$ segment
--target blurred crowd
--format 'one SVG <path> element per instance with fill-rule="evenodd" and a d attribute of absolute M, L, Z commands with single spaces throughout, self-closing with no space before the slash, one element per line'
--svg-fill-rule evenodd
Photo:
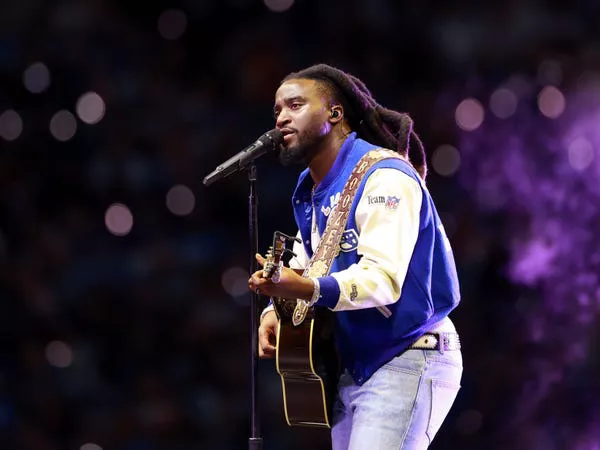
<path fill-rule="evenodd" d="M 527 205 L 537 203 L 535 194 L 511 211 L 506 202 L 489 209 L 482 201 L 476 179 L 505 173 L 500 185 L 512 206 L 524 193 L 511 187 L 511 164 L 502 169 L 507 135 L 519 137 L 533 171 L 521 174 L 526 179 L 544 171 L 552 138 L 561 139 L 550 121 L 528 119 L 538 114 L 539 66 L 548 60 L 556 61 L 562 75 L 552 81 L 566 93 L 577 93 L 581 74 L 600 70 L 599 4 L 591 0 L 570 2 L 508 1 L 498 5 L 465 1 L 440 1 L 196 0 L 131 2 L 102 0 L 5 0 L 0 11 L 0 450 L 235 450 L 246 447 L 250 431 L 250 300 L 245 288 L 249 265 L 247 176 L 239 174 L 206 188 L 202 177 L 273 126 L 272 99 L 279 81 L 288 73 L 320 61 L 335 65 L 362 78 L 382 105 L 411 113 L 430 156 L 440 145 L 453 145 L 461 153 L 462 165 L 448 177 L 431 168 L 428 182 L 455 250 L 464 300 L 452 316 L 461 334 L 465 364 L 462 390 L 432 449 L 592 450 L 600 448 L 600 410 L 594 400 L 600 392 L 597 317 L 600 295 L 595 273 L 576 264 L 526 283 L 519 275 L 519 244 L 537 230 L 556 225 L 562 204 L 547 204 L 556 210 L 551 222 L 532 214 Z M 327 431 L 289 428 L 284 424 L 280 386 L 272 361 L 260 361 L 258 373 L 261 430 L 265 450 L 327 448 Z M 282 168 L 271 154 L 258 161 L 259 245 L 265 251 L 274 230 L 295 233 L 289 200 L 299 168 Z M 490 93 L 516 74 L 530 82 L 530 99 L 520 104 L 520 113 L 498 125 L 488 121 L 472 134 L 457 126 L 455 110 L 464 97 L 478 98 L 486 109 Z M 107 107 L 98 124 L 79 121 L 71 139 L 57 140 L 48 127 L 57 110 L 75 111 L 77 100 L 84 92 L 97 92 Z M 134 224 L 123 236 L 111 233 L 104 216 L 114 203 L 126 205 Z M 187 186 L 195 198 L 191 214 L 173 214 L 165 200 L 172 186 Z M 44 63 L 51 77 L 46 90 L 33 93 L 24 86 L 23 73 L 34 63 Z M 588 203 L 575 205 L 575 212 L 592 205 L 583 228 L 599 225 L 592 183 L 564 191 L 565 196 L 580 192 Z M 571 242 L 572 253 L 587 252 L 586 265 L 600 270 L 600 250 L 593 239 Z M 22 120 L 22 131 L 8 139 L 2 112 L 15 111 Z M 552 277 L 585 277 L 577 286 L 545 282 Z M 588 138 L 599 161 L 599 136 Z M 556 307 L 546 300 L 554 295 L 564 300 Z"/>

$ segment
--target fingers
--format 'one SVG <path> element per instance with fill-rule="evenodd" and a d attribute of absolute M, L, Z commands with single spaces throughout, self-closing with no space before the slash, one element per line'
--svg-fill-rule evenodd
<path fill-rule="evenodd" d="M 274 357 L 276 353 L 276 347 L 272 344 L 270 339 L 271 333 L 261 327 L 259 328 L 258 351 L 259 357 L 265 359 Z"/>
<path fill-rule="evenodd" d="M 276 354 L 276 349 L 274 345 L 269 344 L 263 348 L 260 344 L 258 348 L 259 358 L 264 359 L 269 359 L 274 358 Z"/>
<path fill-rule="evenodd" d="M 265 262 L 266 261 L 264 257 L 257 253 L 256 255 L 255 253 L 255 257 L 260 266 L 263 267 Z"/>
<path fill-rule="evenodd" d="M 248 288 L 252 291 L 258 294 L 268 295 L 272 295 L 271 290 L 273 283 L 271 279 L 263 277 L 262 269 L 254 273 L 248 280 Z"/>

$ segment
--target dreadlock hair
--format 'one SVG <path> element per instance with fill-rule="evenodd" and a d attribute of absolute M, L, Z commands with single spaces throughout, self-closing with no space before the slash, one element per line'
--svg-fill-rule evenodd
<path fill-rule="evenodd" d="M 357 132 L 360 137 L 378 146 L 394 150 L 406 157 L 424 180 L 427 172 L 426 156 L 423 144 L 413 128 L 413 119 L 407 114 L 385 108 L 378 104 L 364 83 L 356 77 L 337 68 L 324 64 L 317 64 L 297 72 L 291 73 L 284 78 L 282 83 L 292 79 L 309 79 L 321 82 L 326 93 L 343 107 L 345 116 L 352 130 Z"/>

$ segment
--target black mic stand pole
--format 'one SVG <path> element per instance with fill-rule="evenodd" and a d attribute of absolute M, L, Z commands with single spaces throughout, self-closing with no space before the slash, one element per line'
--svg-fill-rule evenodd
<path fill-rule="evenodd" d="M 251 413 L 250 422 L 251 434 L 249 440 L 249 450 L 262 450 L 263 439 L 260 436 L 260 430 L 258 388 L 257 376 L 258 362 L 258 350 L 259 302 L 260 298 L 258 292 L 251 292 L 250 313 L 251 341 Z M 250 274 L 254 273 L 257 269 L 257 265 L 255 254 L 258 253 L 258 226 L 257 199 L 255 185 L 257 178 L 257 171 L 255 163 L 251 162 L 248 167 L 249 191 L 249 227 L 250 249 Z"/>

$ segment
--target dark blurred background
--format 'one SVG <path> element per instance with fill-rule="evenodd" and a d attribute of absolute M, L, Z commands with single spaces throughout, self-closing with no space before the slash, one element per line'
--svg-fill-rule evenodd
<path fill-rule="evenodd" d="M 206 188 L 201 181 L 215 167 L 273 127 L 273 94 L 284 75 L 320 61 L 335 65 L 362 78 L 382 105 L 411 113 L 429 154 L 428 182 L 455 251 L 464 298 L 452 317 L 462 335 L 465 370 L 460 394 L 432 449 L 600 450 L 600 375 L 598 318 L 600 307 L 600 180 L 600 3 L 594 0 L 481 2 L 477 1 L 307 0 L 148 0 L 144 2 L 97 0 L 2 0 L 0 7 L 0 444 L 1 450 L 232 450 L 247 448 L 250 429 L 250 299 L 246 286 L 250 256 L 248 238 L 248 180 L 243 172 Z M 260 421 L 265 450 L 328 449 L 327 431 L 288 428 L 284 423 L 279 380 L 272 361 L 259 362 Z M 258 161 L 259 247 L 266 251 L 274 230 L 295 233 L 289 198 L 300 168 L 281 168 L 272 154 Z"/>

